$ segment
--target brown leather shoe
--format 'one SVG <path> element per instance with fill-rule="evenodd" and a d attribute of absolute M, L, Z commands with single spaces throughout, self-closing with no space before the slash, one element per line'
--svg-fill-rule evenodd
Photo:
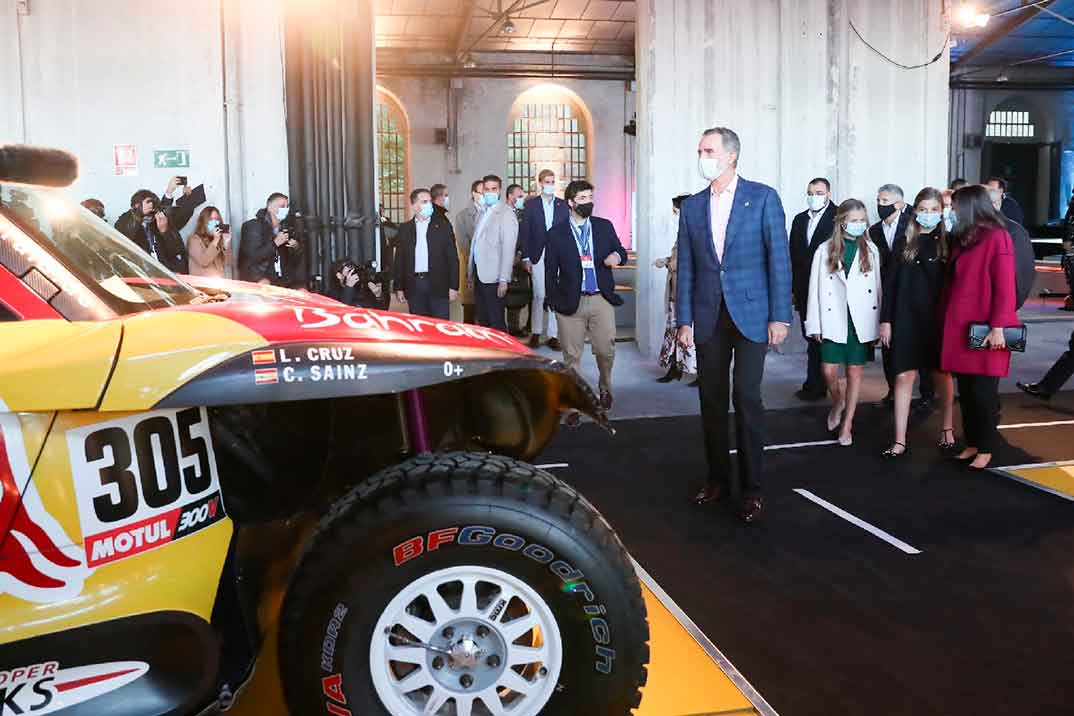
<path fill-rule="evenodd" d="M 743 522 L 748 524 L 757 520 L 761 514 L 763 509 L 763 501 L 761 497 L 748 497 L 743 500 L 739 515 Z"/>
<path fill-rule="evenodd" d="M 540 334 L 532 334 L 528 342 L 528 347 L 532 349 L 537 349 L 540 345 Z"/>
<path fill-rule="evenodd" d="M 725 492 L 722 486 L 718 485 L 707 485 L 701 488 L 691 499 L 692 503 L 699 506 L 720 501 L 724 496 Z"/>
<path fill-rule="evenodd" d="M 553 337 L 549 339 L 546 345 L 550 349 L 554 351 L 562 351 L 562 346 L 559 340 Z"/>

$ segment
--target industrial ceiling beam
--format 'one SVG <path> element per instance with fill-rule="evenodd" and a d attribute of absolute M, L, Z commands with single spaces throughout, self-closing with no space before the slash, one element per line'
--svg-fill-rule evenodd
<path fill-rule="evenodd" d="M 496 28 L 500 26 L 511 14 L 519 12 L 524 9 L 529 9 L 546 3 L 549 0 L 537 0 L 527 3 L 526 0 L 514 0 L 507 8 L 494 17 L 492 24 L 483 32 L 461 53 L 457 52 L 456 55 L 464 55 L 472 50 Z"/>
<path fill-rule="evenodd" d="M 466 0 L 466 4 L 462 23 L 458 30 L 453 44 L 455 57 L 457 62 L 461 62 L 460 53 L 465 42 L 469 27 L 474 16 L 477 4 L 477 0 Z"/>
<path fill-rule="evenodd" d="M 1040 13 L 1041 9 L 1053 4 L 1055 0 L 1047 0 L 1043 2 L 1030 3 L 1023 0 L 1024 10 L 997 25 L 954 62 L 952 64 L 952 69 L 963 68 L 973 59 L 1004 38 L 1034 18 Z"/>

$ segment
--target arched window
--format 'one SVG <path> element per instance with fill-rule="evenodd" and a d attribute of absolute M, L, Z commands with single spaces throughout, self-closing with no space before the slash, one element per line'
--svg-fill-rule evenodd
<path fill-rule="evenodd" d="M 389 93 L 378 87 L 376 97 L 377 176 L 381 204 L 385 215 L 397 224 L 407 220 L 407 209 L 409 205 L 409 125 L 401 104 Z"/>
<path fill-rule="evenodd" d="M 1036 129 L 1028 111 L 1004 110 L 995 110 L 990 113 L 985 132 L 985 137 L 1012 138 L 1034 138 Z"/>
<path fill-rule="evenodd" d="M 532 88 L 517 99 L 513 108 L 507 138 L 508 161 L 507 183 L 516 183 L 528 189 L 540 171 L 548 169 L 555 173 L 560 189 L 574 179 L 586 179 L 589 174 L 588 154 L 590 129 L 587 111 L 579 99 L 567 90 L 553 86 Z"/>

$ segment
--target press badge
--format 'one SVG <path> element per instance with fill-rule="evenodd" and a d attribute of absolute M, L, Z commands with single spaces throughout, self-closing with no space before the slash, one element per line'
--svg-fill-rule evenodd
<path fill-rule="evenodd" d="M 591 255 L 582 255 L 581 258 L 581 262 L 583 269 L 594 269 L 594 263 Z"/>

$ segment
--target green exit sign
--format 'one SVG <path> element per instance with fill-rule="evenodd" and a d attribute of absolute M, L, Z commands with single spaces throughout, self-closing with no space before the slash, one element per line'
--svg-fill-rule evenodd
<path fill-rule="evenodd" d="M 154 168 L 189 168 L 189 152 L 186 150 L 159 150 L 154 152 Z"/>

